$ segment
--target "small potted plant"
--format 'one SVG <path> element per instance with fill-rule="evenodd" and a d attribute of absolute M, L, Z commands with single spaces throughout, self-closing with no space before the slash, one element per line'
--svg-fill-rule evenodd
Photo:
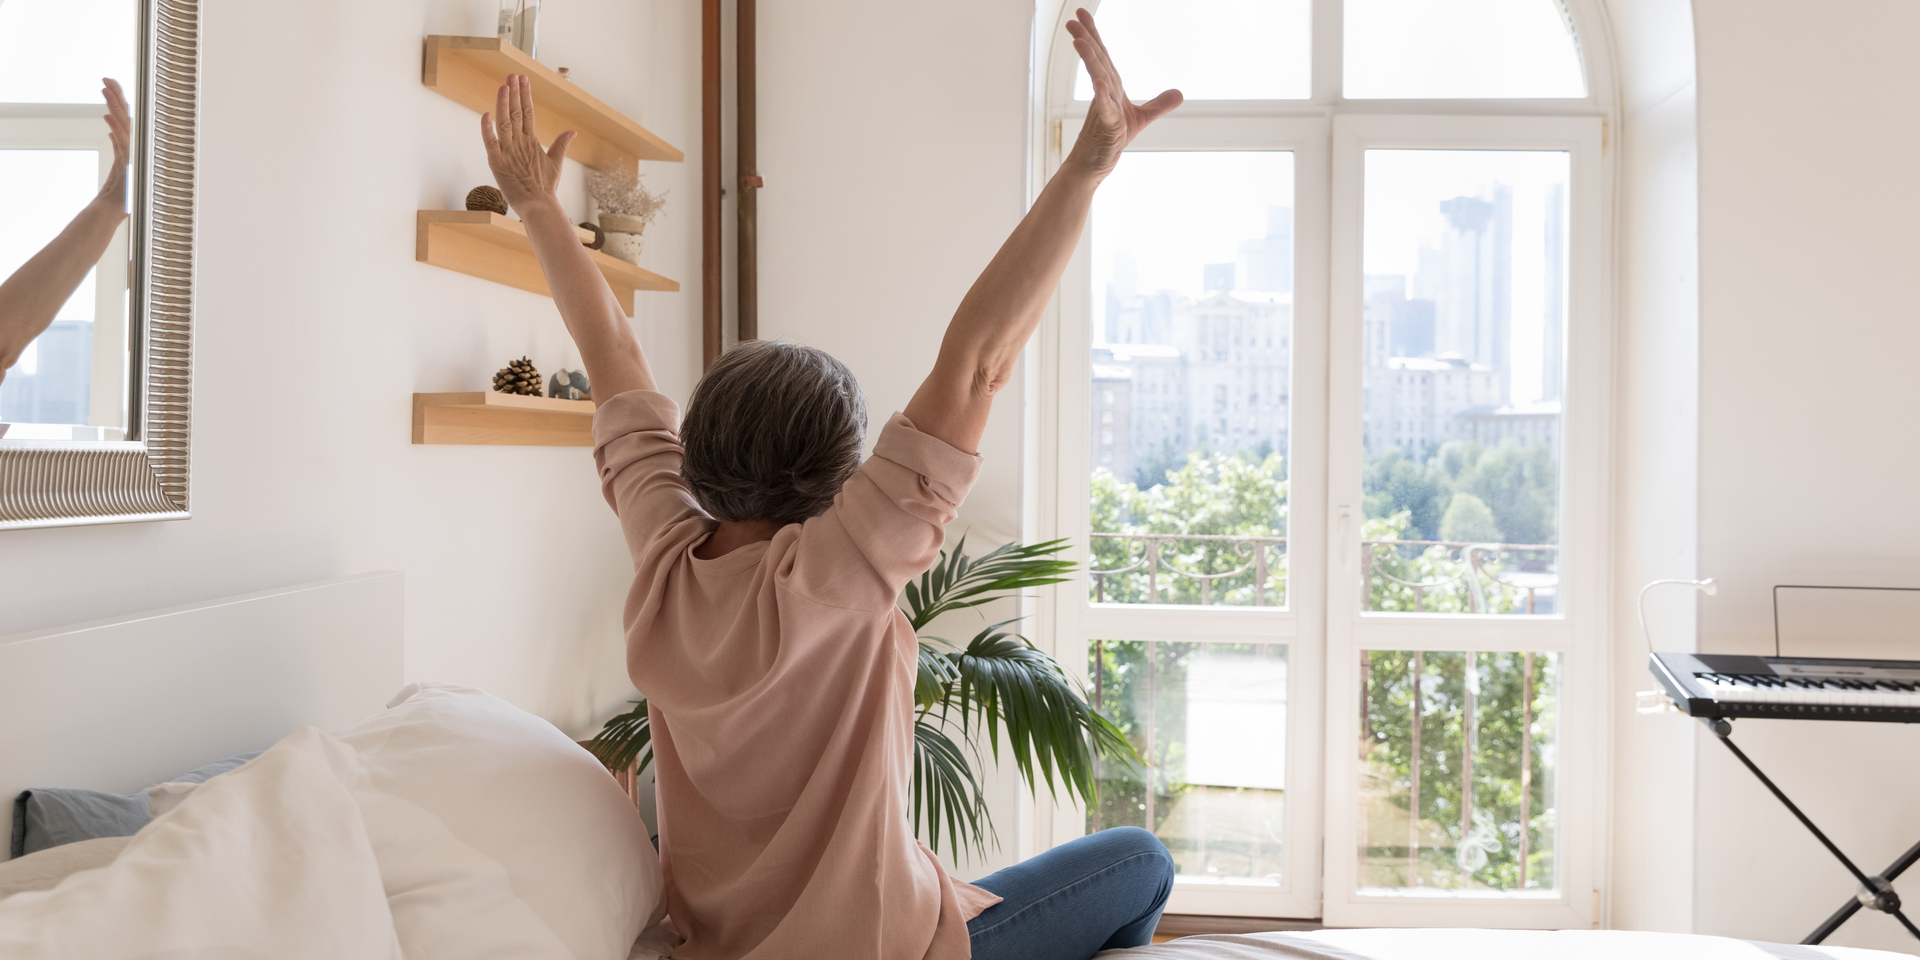
<path fill-rule="evenodd" d="M 637 265 L 642 247 L 644 228 L 659 215 L 666 202 L 666 195 L 649 192 L 638 172 L 617 169 L 607 172 L 591 171 L 587 174 L 586 186 L 599 211 L 598 224 L 605 233 L 604 251 L 617 258 Z"/>

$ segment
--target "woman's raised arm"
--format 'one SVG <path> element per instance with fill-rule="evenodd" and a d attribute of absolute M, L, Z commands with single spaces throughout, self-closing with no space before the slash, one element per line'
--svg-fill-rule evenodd
<path fill-rule="evenodd" d="M 596 404 L 633 389 L 657 389 L 637 337 L 608 284 L 582 246 L 556 195 L 564 153 L 576 134 L 571 130 L 558 135 L 550 149 L 542 149 L 535 133 L 534 108 L 530 83 L 525 76 L 514 75 L 498 90 L 496 112 L 482 115 L 481 130 L 490 166 L 508 203 L 520 216 L 567 329 L 580 350 Z"/>
<path fill-rule="evenodd" d="M 1123 150 L 1145 127 L 1183 102 L 1178 90 L 1169 90 L 1141 105 L 1130 102 L 1090 14 L 1081 8 L 1066 26 L 1093 82 L 1094 93 L 1086 121 L 1073 149 L 1030 210 L 969 291 L 950 322 L 933 371 L 904 410 L 916 428 L 970 454 L 977 450 L 995 395 L 1009 380 L 1015 362 L 1035 329 L 1082 233 L 1095 189 L 1115 167 Z"/>

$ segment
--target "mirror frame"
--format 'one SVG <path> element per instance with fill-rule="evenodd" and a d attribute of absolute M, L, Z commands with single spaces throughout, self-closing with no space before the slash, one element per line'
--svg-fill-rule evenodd
<path fill-rule="evenodd" d="M 192 376 L 192 339 L 200 40 L 200 0 L 146 0 L 141 4 L 140 59 L 133 195 L 128 329 L 130 382 L 126 441 L 0 441 L 0 530 L 39 527 L 181 519 L 189 518 L 189 436 Z"/>

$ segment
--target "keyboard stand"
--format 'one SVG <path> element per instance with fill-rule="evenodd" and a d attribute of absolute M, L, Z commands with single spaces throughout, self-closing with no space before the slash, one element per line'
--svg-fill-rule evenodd
<path fill-rule="evenodd" d="M 1901 910 L 1901 900 L 1890 884 L 1920 859 L 1920 843 L 1916 843 L 1878 875 L 1869 877 L 1848 858 L 1839 849 L 1760 769 L 1731 739 L 1732 722 L 1725 718 L 1701 718 L 1715 735 L 1860 883 L 1858 893 L 1800 942 L 1807 945 L 1819 944 L 1862 908 L 1877 910 L 1894 916 L 1915 938 L 1920 938 L 1920 930 Z"/>

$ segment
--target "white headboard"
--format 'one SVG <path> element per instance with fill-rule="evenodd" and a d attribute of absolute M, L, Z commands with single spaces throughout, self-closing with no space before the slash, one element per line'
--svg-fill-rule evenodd
<path fill-rule="evenodd" d="M 379 710 L 403 683 L 403 576 L 379 571 L 72 626 L 0 637 L 0 822 L 10 822 L 13 799 L 22 789 L 39 786 L 79 787 L 129 793 L 213 760 L 269 746 L 303 723 L 332 729 Z"/>

